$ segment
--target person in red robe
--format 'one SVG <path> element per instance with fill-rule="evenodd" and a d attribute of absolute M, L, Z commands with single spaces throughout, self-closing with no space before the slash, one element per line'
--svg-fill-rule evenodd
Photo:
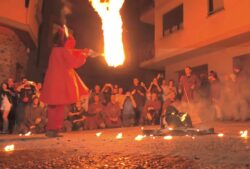
<path fill-rule="evenodd" d="M 44 81 L 42 90 L 41 95 L 41 101 L 48 105 L 48 120 L 46 136 L 51 137 L 55 137 L 59 136 L 58 132 L 61 128 L 63 124 L 64 118 L 64 114 L 65 106 L 71 104 L 76 103 L 82 95 L 86 95 L 89 93 L 89 89 L 87 87 L 82 81 L 74 69 L 80 67 L 85 63 L 87 58 L 92 51 L 88 49 L 80 50 L 75 49 L 75 40 L 72 35 L 66 36 L 64 29 L 59 29 L 55 36 L 55 45 L 52 50 L 50 55 L 48 67 Z"/>

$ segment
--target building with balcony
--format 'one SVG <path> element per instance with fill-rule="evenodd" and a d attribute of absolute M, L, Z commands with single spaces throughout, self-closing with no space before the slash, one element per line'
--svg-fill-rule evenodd
<path fill-rule="evenodd" d="M 37 52 L 38 44 L 39 26 L 42 20 L 41 13 L 42 6 L 43 0 L 6 0 L 4 1 L 0 1 L 0 64 L 0 82 L 10 77 L 19 80 L 21 76 L 26 76 L 28 70 L 27 66 L 29 61 L 31 60 L 35 61 L 35 59 Z"/>
<path fill-rule="evenodd" d="M 158 70 L 164 70 L 167 78 L 172 78 L 177 80 L 185 66 L 191 66 L 197 74 L 208 73 L 209 70 L 216 70 L 221 77 L 230 74 L 234 65 L 236 64 L 249 70 L 250 60 L 250 12 L 249 8 L 250 4 L 250 0 L 242 0 L 240 1 L 232 0 L 154 0 L 154 8 L 142 14 L 141 19 L 144 23 L 154 24 L 155 30 L 154 37 L 155 35 L 154 42 L 155 51 L 153 57 L 141 63 L 140 66 L 143 68 Z"/>

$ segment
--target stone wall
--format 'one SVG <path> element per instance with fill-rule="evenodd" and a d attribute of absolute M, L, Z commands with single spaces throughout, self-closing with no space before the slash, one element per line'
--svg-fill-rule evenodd
<path fill-rule="evenodd" d="M 9 77 L 19 80 L 21 76 L 24 76 L 26 72 L 28 58 L 25 45 L 22 42 L 19 38 L 15 33 L 14 31 L 9 28 L 4 27 L 0 25 L 0 83 Z"/>

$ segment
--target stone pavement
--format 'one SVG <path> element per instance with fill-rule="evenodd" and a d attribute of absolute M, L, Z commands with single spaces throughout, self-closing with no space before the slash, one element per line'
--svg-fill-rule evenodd
<path fill-rule="evenodd" d="M 0 168 L 16 168 L 20 169 L 39 168 L 63 168 L 67 169 L 82 168 L 131 168 L 135 169 L 150 168 L 173 168 L 177 169 L 200 168 L 219 168 L 223 169 L 250 168 L 250 139 L 244 139 L 240 137 L 239 131 L 244 130 L 250 131 L 250 122 L 240 123 L 225 122 L 210 124 L 210 127 L 214 127 L 217 133 L 223 133 L 225 137 L 219 137 L 215 135 L 198 136 L 194 137 L 188 136 L 177 136 L 170 140 L 164 140 L 163 137 L 145 137 L 140 141 L 136 141 L 135 138 L 137 135 L 142 134 L 140 127 L 124 128 L 111 129 L 63 133 L 64 137 L 58 138 L 47 138 L 42 135 L 21 136 L 15 135 L 0 135 Z M 15 150 L 11 152 L 4 152 L 4 147 L 11 144 L 15 144 Z M 122 139 L 116 139 L 118 132 L 123 134 Z M 147 126 L 146 128 L 156 128 L 159 126 Z M 95 134 L 100 132 L 102 133 L 99 138 Z"/>

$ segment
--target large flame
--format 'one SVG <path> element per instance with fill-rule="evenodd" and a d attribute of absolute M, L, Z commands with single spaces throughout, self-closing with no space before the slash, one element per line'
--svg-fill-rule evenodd
<path fill-rule="evenodd" d="M 120 14 L 120 10 L 124 2 L 124 0 L 89 0 L 95 10 L 99 15 L 102 21 L 102 27 L 104 35 L 104 55 L 107 62 L 109 66 L 118 67 L 116 66 L 122 65 L 125 59 L 124 48 L 123 49 L 122 36 L 122 19 Z"/>

